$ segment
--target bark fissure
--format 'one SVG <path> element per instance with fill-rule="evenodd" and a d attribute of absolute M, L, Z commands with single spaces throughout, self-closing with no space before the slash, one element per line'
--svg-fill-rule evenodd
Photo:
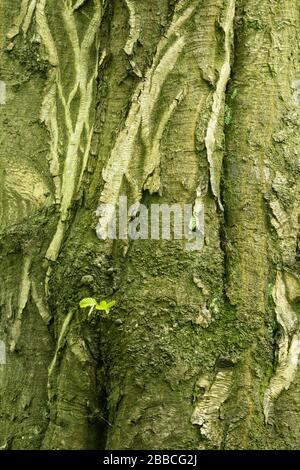
<path fill-rule="evenodd" d="M 280 339 L 278 343 L 278 354 L 277 363 L 274 374 L 271 379 L 269 386 L 265 393 L 263 402 L 265 419 L 267 424 L 273 423 L 274 402 L 284 390 L 288 390 L 295 377 L 299 361 L 300 347 L 300 335 L 297 315 L 291 306 L 287 298 L 285 281 L 281 272 L 278 272 L 273 291 L 273 295 L 275 306 L 277 322 L 281 329 L 280 334 Z M 300 293 L 300 283 L 298 286 Z"/>
<path fill-rule="evenodd" d="M 163 134 L 172 114 L 184 95 L 184 90 L 180 90 L 166 110 L 159 123 L 156 132 L 153 129 L 153 110 L 156 105 L 164 84 L 168 76 L 173 69 L 184 47 L 186 40 L 185 35 L 179 31 L 181 27 L 193 13 L 196 7 L 196 1 L 182 11 L 178 11 L 179 7 L 175 9 L 173 20 L 168 30 L 158 45 L 156 54 L 152 65 L 146 73 L 145 80 L 138 85 L 133 96 L 130 110 L 124 128 L 119 134 L 108 162 L 102 173 L 105 184 L 100 199 L 100 203 L 108 205 L 103 208 L 97 229 L 98 236 L 104 240 L 107 236 L 107 230 L 114 215 L 114 209 L 118 204 L 118 199 L 121 194 L 124 178 L 132 182 L 133 203 L 140 202 L 143 189 L 148 189 L 151 193 L 160 191 L 160 179 L 159 175 L 160 157 L 159 147 Z M 146 151 L 145 161 L 141 175 L 136 174 L 134 184 L 128 168 L 133 165 L 135 144 L 140 131 Z"/>
<path fill-rule="evenodd" d="M 219 158 L 215 153 L 217 145 L 220 145 L 220 141 L 218 141 L 218 134 L 220 131 L 220 127 L 224 129 L 224 114 L 225 94 L 231 72 L 233 31 L 234 27 L 235 5 L 235 0 L 230 0 L 226 6 L 224 17 L 221 21 L 220 24 L 224 32 L 224 62 L 220 70 L 215 92 L 213 96 L 212 113 L 208 124 L 205 142 L 210 170 L 210 182 L 212 191 L 218 202 L 220 209 L 223 210 L 220 193 L 220 183 L 222 163 Z"/>

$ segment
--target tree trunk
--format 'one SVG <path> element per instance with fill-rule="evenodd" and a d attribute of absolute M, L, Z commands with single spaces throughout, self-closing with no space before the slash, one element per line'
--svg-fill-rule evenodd
<path fill-rule="evenodd" d="M 300 9 L 297 0 L 142 0 L 2 0 L 0 7 L 1 82 L 0 93 L 1 156 L 0 163 L 0 337 L 3 353 L 0 368 L 0 448 L 11 449 L 297 449 L 300 437 L 300 373 L 297 367 L 300 350 L 300 272 L 299 268 L 300 174 Z M 116 205 L 121 195 L 128 197 L 128 204 L 203 204 L 205 213 L 205 237 L 202 249 L 187 250 L 183 240 L 100 240 L 96 234 L 98 204 Z M 83 296 L 117 300 L 117 306 L 106 319 L 99 316 L 90 321 L 78 305 Z"/>

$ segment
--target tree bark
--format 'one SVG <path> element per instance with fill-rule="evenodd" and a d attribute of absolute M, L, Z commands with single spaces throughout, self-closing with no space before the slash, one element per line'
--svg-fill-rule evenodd
<path fill-rule="evenodd" d="M 298 449 L 300 436 L 299 309 L 300 291 L 299 248 L 300 192 L 300 98 L 300 9 L 297 0 L 177 0 L 62 0 L 2 0 L 0 7 L 0 81 L 5 85 L 0 106 L 1 146 L 0 165 L 0 339 L 6 345 L 6 363 L 0 365 L 0 447 L 4 449 Z M 187 250 L 183 240 L 98 240 L 96 233 L 97 220 L 96 210 L 100 203 L 116 204 L 122 194 L 127 196 L 129 204 L 203 204 L 205 212 L 205 240 L 202 249 Z M 78 305 L 83 296 L 117 300 L 117 306 L 108 317 L 90 321 Z"/>

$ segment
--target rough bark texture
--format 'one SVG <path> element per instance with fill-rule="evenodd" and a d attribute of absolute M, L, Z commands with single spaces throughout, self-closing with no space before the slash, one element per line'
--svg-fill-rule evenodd
<path fill-rule="evenodd" d="M 0 366 L 0 448 L 11 449 L 297 449 L 300 437 L 299 306 L 300 295 L 299 244 L 300 196 L 300 81 L 300 9 L 298 0 L 110 0 L 2 0 L 0 7 L 0 80 L 6 84 L 7 98 L 0 106 L 1 147 L 0 164 L 0 339 L 6 343 L 7 363 Z M 205 208 L 205 244 L 201 250 L 187 251 L 182 241 L 100 241 L 96 235 L 96 210 L 100 202 L 115 204 L 120 195 L 127 195 L 130 203 L 203 203 Z M 110 319 L 90 322 L 77 306 L 81 297 L 100 295 L 119 302 Z"/>

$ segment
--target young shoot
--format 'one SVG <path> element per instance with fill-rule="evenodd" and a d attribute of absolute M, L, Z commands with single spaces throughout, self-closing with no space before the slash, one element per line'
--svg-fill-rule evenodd
<path fill-rule="evenodd" d="M 108 315 L 110 311 L 110 309 L 114 307 L 116 303 L 116 301 L 107 302 L 103 300 L 104 301 L 97 302 L 98 301 L 94 298 L 85 298 L 80 301 L 79 305 L 81 309 L 89 308 L 90 309 L 88 315 L 89 318 L 95 309 L 99 311 L 104 311 L 106 315 Z"/>

